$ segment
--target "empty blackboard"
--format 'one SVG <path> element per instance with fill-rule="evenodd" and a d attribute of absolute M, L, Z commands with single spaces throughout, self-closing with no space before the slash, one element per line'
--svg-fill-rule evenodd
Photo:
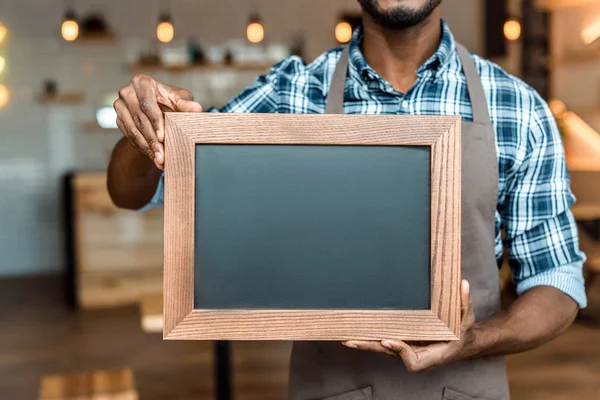
<path fill-rule="evenodd" d="M 461 117 L 447 116 L 232 114 L 200 113 L 166 113 L 165 192 L 164 338 L 168 339 L 237 340 L 380 340 L 391 337 L 406 340 L 458 340 L 460 336 L 460 283 Z"/>
<path fill-rule="evenodd" d="M 430 211 L 430 151 L 428 147 L 377 146 L 210 145 L 196 145 L 195 256 L 195 280 L 194 307 L 210 309 L 429 309 L 430 293 L 429 265 Z"/>

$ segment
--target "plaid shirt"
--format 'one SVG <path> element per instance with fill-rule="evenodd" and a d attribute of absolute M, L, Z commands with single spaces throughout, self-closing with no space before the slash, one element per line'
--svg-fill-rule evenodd
<path fill-rule="evenodd" d="M 499 171 L 499 192 L 495 218 L 496 238 L 495 254 L 501 267 L 503 247 L 509 251 L 509 263 L 519 294 L 535 286 L 549 286 L 557 288 L 571 297 L 583 308 L 587 303 L 581 268 L 586 256 L 579 250 L 577 229 L 570 208 L 575 199 L 570 190 L 563 147 L 556 123 L 544 100 L 530 87 L 492 63 L 474 55 L 474 61 L 482 81 L 492 122 L 495 129 Z M 350 43 L 350 56 L 348 76 L 345 89 L 345 113 L 373 114 L 460 115 L 466 121 L 472 121 L 472 111 L 465 80 L 452 33 L 444 21 L 441 43 L 436 53 L 417 70 L 418 80 L 407 93 L 399 93 L 367 64 L 359 48 L 363 33 L 360 28 L 356 30 Z M 324 53 L 308 66 L 299 57 L 290 57 L 274 66 L 268 74 L 258 77 L 254 85 L 245 89 L 220 110 L 209 110 L 217 112 L 270 113 L 324 113 L 326 99 L 335 66 L 342 52 L 340 46 Z M 163 180 L 161 179 L 154 197 L 144 209 L 155 207 L 163 202 Z M 505 238 L 501 239 L 501 227 L 505 232 Z"/>

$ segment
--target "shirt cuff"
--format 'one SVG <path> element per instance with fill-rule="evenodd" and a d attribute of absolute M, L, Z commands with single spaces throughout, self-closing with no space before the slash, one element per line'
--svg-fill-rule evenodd
<path fill-rule="evenodd" d="M 162 206 L 164 203 L 164 170 L 160 176 L 156 190 L 153 196 L 148 203 L 136 211 L 143 212 L 148 211 Z"/>
<path fill-rule="evenodd" d="M 520 295 L 532 288 L 538 286 L 548 286 L 556 288 L 572 298 L 578 304 L 581 309 L 587 307 L 587 297 L 586 295 L 581 262 L 577 262 L 570 264 L 550 269 L 517 282 L 517 293 Z"/>

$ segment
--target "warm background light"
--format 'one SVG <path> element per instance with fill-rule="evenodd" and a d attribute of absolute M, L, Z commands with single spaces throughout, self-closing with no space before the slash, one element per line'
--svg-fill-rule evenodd
<path fill-rule="evenodd" d="M 4 40 L 7 34 L 7 29 L 4 25 L 0 23 L 0 42 L 1 44 Z"/>
<path fill-rule="evenodd" d="M 554 116 L 559 116 L 565 112 L 567 111 L 567 109 L 566 104 L 562 101 L 557 99 L 553 99 L 548 102 L 549 107 L 552 112 Z"/>
<path fill-rule="evenodd" d="M 505 22 L 504 27 L 504 33 L 505 37 L 509 40 L 514 41 L 519 39 L 521 35 L 521 26 L 520 22 L 514 19 L 510 19 Z"/>
<path fill-rule="evenodd" d="M 61 33 L 64 40 L 69 41 L 73 41 L 78 38 L 79 32 L 79 28 L 78 23 L 74 20 L 70 19 L 66 19 L 62 24 L 61 29 Z"/>
<path fill-rule="evenodd" d="M 583 41 L 587 44 L 591 44 L 597 40 L 600 39 L 600 20 L 583 30 L 581 36 Z"/>
<path fill-rule="evenodd" d="M 335 36 L 336 40 L 340 43 L 346 43 L 350 41 L 352 37 L 352 28 L 350 24 L 350 23 L 343 21 L 337 24 L 335 28 Z"/>
<path fill-rule="evenodd" d="M 248 25 L 247 30 L 247 38 L 249 42 L 254 43 L 260 43 L 264 38 L 264 27 L 258 22 L 253 22 Z"/>
<path fill-rule="evenodd" d="M 173 40 L 174 36 L 174 29 L 173 24 L 169 21 L 163 21 L 158 24 L 157 29 L 157 37 L 160 42 L 167 43 Z"/>
<path fill-rule="evenodd" d="M 3 71 L 5 66 L 5 61 L 4 57 L 0 56 L 0 75 Z"/>
<path fill-rule="evenodd" d="M 1 84 L 0 85 L 0 108 L 4 108 L 7 104 L 9 100 L 10 96 L 9 92 L 7 88 Z"/>

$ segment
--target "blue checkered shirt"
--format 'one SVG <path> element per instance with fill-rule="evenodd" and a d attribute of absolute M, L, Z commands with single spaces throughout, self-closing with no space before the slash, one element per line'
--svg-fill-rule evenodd
<path fill-rule="evenodd" d="M 535 286 L 549 286 L 557 288 L 571 297 L 583 308 L 587 303 L 581 268 L 586 256 L 579 250 L 577 228 L 570 208 L 575 200 L 570 188 L 563 147 L 556 123 L 544 100 L 528 85 L 509 74 L 493 63 L 474 55 L 474 61 L 482 81 L 492 122 L 495 130 L 499 172 L 497 211 L 495 217 L 496 241 L 495 251 L 499 267 L 502 263 L 503 248 L 509 251 L 509 263 L 519 294 Z M 350 62 L 345 90 L 345 113 L 370 114 L 459 115 L 466 121 L 472 121 L 472 111 L 465 80 L 452 33 L 444 21 L 440 47 L 417 71 L 418 80 L 408 92 L 400 93 L 367 64 L 359 48 L 363 33 L 360 28 L 356 30 L 349 45 Z M 213 112 L 268 113 L 324 113 L 326 98 L 336 64 L 341 54 L 341 46 L 324 53 L 307 66 L 299 57 L 290 57 L 274 66 L 268 74 L 258 77 L 253 86 L 247 88 L 222 108 Z M 162 205 L 164 196 L 162 177 L 156 192 L 146 209 Z M 505 230 L 505 237 L 501 239 L 501 229 Z"/>

